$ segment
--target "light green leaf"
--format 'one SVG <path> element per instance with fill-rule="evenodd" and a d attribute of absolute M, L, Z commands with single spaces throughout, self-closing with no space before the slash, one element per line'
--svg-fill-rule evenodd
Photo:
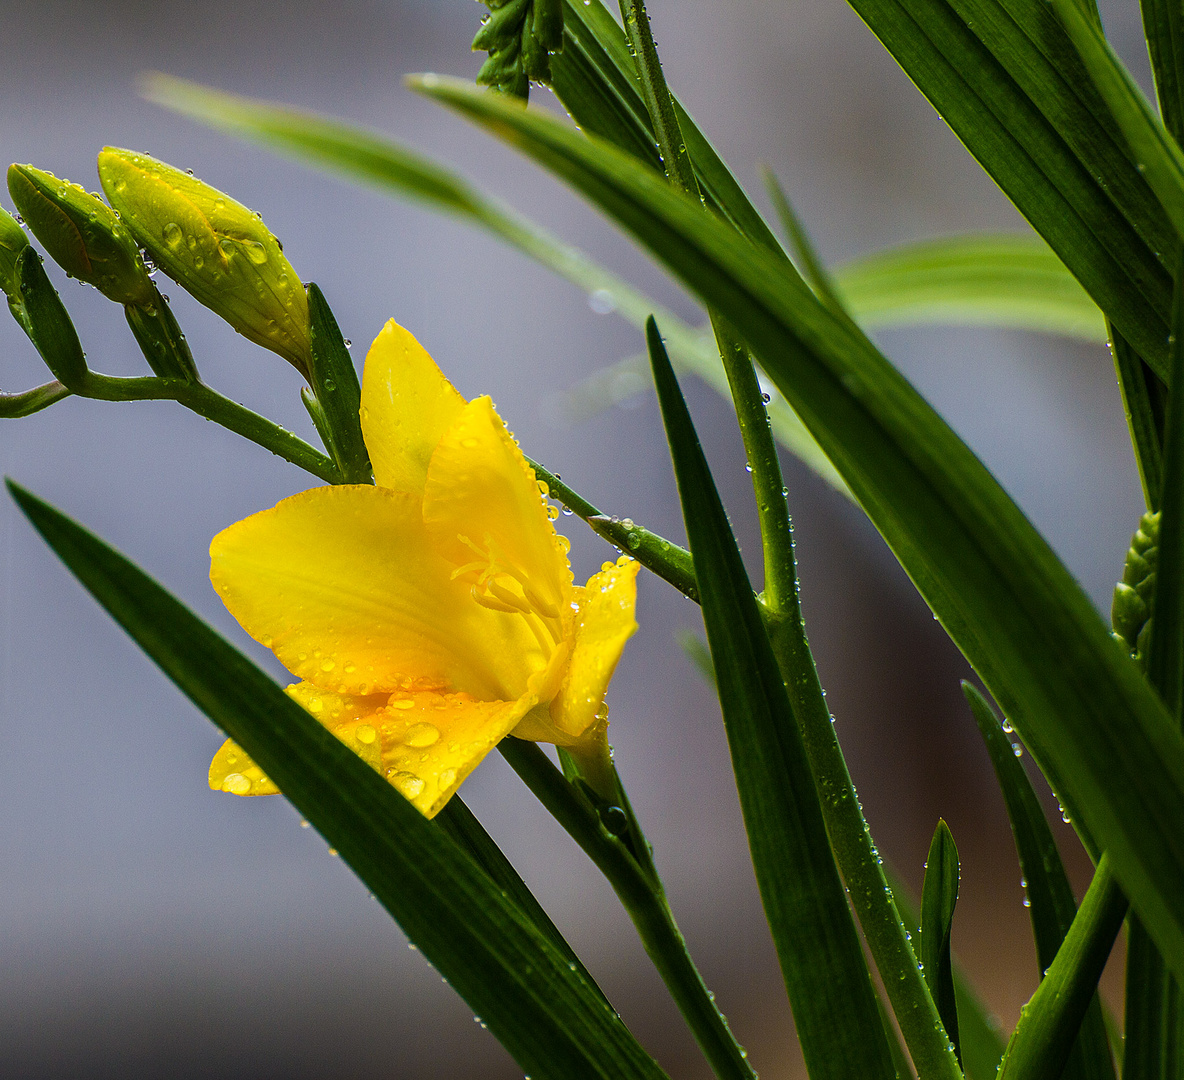
<path fill-rule="evenodd" d="M 609 1005 L 559 949 L 468 855 L 246 658 L 141 571 L 93 535 L 10 481 L 10 492 L 42 536 L 91 593 L 190 699 L 246 751 L 355 871 L 418 946 L 529 1074 L 554 1078 L 661 1078 L 665 1075 L 644 1052 Z"/>
<path fill-rule="evenodd" d="M 1110 852 L 1117 875 L 1173 966 L 1184 971 L 1184 739 L 1064 566 L 970 450 L 859 332 L 821 307 L 797 275 L 633 160 L 549 117 L 474 92 L 463 84 L 433 76 L 422 79 L 419 88 L 481 123 L 574 185 L 660 257 L 706 303 L 719 309 L 764 358 L 770 375 L 816 436 L 935 613 L 1009 715 L 1070 812 Z"/>
<path fill-rule="evenodd" d="M 1013 234 L 944 237 L 871 254 L 843 265 L 835 271 L 836 285 L 856 321 L 866 329 L 929 323 L 991 326 L 1055 333 L 1099 343 L 1107 342 L 1105 321 L 1101 311 L 1052 250 L 1037 237 Z"/>

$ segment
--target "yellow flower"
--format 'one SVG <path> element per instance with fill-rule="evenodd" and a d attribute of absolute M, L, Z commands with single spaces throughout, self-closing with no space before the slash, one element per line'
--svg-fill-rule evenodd
<path fill-rule="evenodd" d="M 635 631 L 636 562 L 607 563 L 583 588 L 573 585 L 566 540 L 556 533 L 544 490 L 486 396 L 466 403 L 411 334 L 391 320 L 367 354 L 360 417 L 377 484 L 310 489 L 226 529 L 213 539 L 211 581 L 231 613 L 300 680 L 288 692 L 428 816 L 437 813 L 471 770 L 507 734 L 562 745 L 590 761 L 604 760 L 606 731 L 605 691 L 626 641 Z M 228 741 L 211 762 L 210 787 L 242 795 L 269 794 L 278 790 L 240 748 Z"/>

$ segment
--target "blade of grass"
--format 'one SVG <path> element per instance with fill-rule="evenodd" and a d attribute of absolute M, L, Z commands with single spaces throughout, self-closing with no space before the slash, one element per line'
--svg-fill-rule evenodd
<path fill-rule="evenodd" d="M 462 83 L 434 76 L 421 78 L 417 87 L 483 124 L 582 191 L 646 245 L 706 302 L 719 308 L 766 360 L 768 372 L 812 430 L 937 615 L 1011 718 L 1074 819 L 1110 851 L 1115 871 L 1172 963 L 1184 970 L 1184 811 L 1184 740 L 1068 572 L 973 454 L 864 337 L 822 308 L 797 275 L 629 158 L 550 117 L 481 95 Z"/>
<path fill-rule="evenodd" d="M 665 1075 L 638 1045 L 611 1007 L 570 965 L 567 958 L 463 851 L 254 665 L 136 567 L 85 530 L 9 480 L 9 490 L 33 525 L 81 582 L 192 701 L 249 753 L 360 877 L 432 963 L 474 1009 L 525 1070 L 536 1076 L 610 1078 L 624 1076 L 656 1079 Z"/>
<path fill-rule="evenodd" d="M 1166 393 L 1164 385 L 1150 370 L 1123 336 L 1111 327 L 1111 345 L 1116 373 L 1147 508 L 1153 511 L 1158 509 L 1162 484 L 1163 399 Z"/>
<path fill-rule="evenodd" d="M 655 323 L 650 319 L 647 339 L 701 595 L 701 601 L 755 872 L 782 969 L 808 1071 L 812 1079 L 896 1076 L 866 963 L 829 845 L 819 800 L 804 747 L 752 589 Z"/>

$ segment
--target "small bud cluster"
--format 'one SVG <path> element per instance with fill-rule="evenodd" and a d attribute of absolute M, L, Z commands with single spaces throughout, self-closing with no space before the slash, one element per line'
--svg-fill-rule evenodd
<path fill-rule="evenodd" d="M 483 0 L 490 10 L 472 44 L 473 51 L 486 51 L 489 55 L 475 79 L 478 83 L 527 100 L 530 82 L 547 83 L 551 81 L 550 54 L 560 51 L 563 41 L 563 15 L 562 0 Z"/>
<path fill-rule="evenodd" d="M 1123 642 L 1140 665 L 1145 667 L 1154 603 L 1160 514 L 1148 512 L 1142 516 L 1138 530 L 1134 533 L 1125 561 L 1122 580 L 1115 586 L 1111 615 L 1115 635 Z"/>

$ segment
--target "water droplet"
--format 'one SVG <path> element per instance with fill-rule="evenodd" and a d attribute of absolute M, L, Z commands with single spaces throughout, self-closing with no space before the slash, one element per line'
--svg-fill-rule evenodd
<path fill-rule="evenodd" d="M 183 239 L 183 235 L 179 226 L 173 222 L 168 222 L 163 229 L 163 238 L 169 247 L 175 249 L 181 246 Z"/>
<path fill-rule="evenodd" d="M 343 343 L 344 343 L 346 349 L 352 348 L 352 341 L 349 339 L 344 339 Z"/>
<path fill-rule="evenodd" d="M 251 789 L 251 783 L 249 779 L 241 773 L 230 773 L 223 779 L 222 786 L 222 791 L 238 795 L 246 795 Z"/>
<path fill-rule="evenodd" d="M 439 785 L 442 790 L 446 790 L 455 782 L 457 774 L 456 769 L 446 769 L 441 772 L 438 779 Z"/>
<path fill-rule="evenodd" d="M 616 310 L 616 299 L 608 289 L 599 288 L 592 291 L 589 296 L 588 303 L 592 311 L 598 314 L 609 314 Z"/>
<path fill-rule="evenodd" d="M 1018 743 L 1012 743 L 1012 748 L 1014 753 L 1017 758 L 1022 756 L 1023 752 L 1022 746 Z"/>
<path fill-rule="evenodd" d="M 433 724 L 422 722 L 413 725 L 404 733 L 403 740 L 405 745 L 416 748 L 426 748 L 436 743 L 440 737 L 440 732 Z"/>
<path fill-rule="evenodd" d="M 562 514 L 565 516 L 572 516 L 574 512 L 570 507 L 564 506 L 562 509 Z"/>
<path fill-rule="evenodd" d="M 336 666 L 335 661 L 326 659 L 320 666 L 322 671 L 326 672 L 330 672 L 334 670 Z"/>
<path fill-rule="evenodd" d="M 267 254 L 262 244 L 254 241 L 244 241 L 243 247 L 250 261 L 257 265 L 264 265 L 267 261 Z"/>
<path fill-rule="evenodd" d="M 1009 720 L 1005 719 L 1002 724 L 1002 728 L 1003 732 L 1007 734 L 1011 734 L 1014 732 L 1014 728 Z"/>
<path fill-rule="evenodd" d="M 373 743 L 377 736 L 377 730 L 372 726 L 367 724 L 365 725 L 360 725 L 356 730 L 355 734 L 358 741 L 365 745 L 369 745 Z"/>
<path fill-rule="evenodd" d="M 414 799 L 422 793 L 425 787 L 424 781 L 413 774 L 405 771 L 395 770 L 388 770 L 388 779 L 407 799 Z"/>
<path fill-rule="evenodd" d="M 302 829 L 306 829 L 310 827 L 310 822 L 304 819 L 300 820 L 300 826 Z"/>
<path fill-rule="evenodd" d="M 407 710 L 412 708 L 414 704 L 412 700 L 408 699 L 400 699 L 389 702 L 389 707 L 392 708 L 402 710 Z"/>
<path fill-rule="evenodd" d="M 337 849 L 331 847 L 327 850 L 330 856 L 336 857 L 340 854 Z"/>

